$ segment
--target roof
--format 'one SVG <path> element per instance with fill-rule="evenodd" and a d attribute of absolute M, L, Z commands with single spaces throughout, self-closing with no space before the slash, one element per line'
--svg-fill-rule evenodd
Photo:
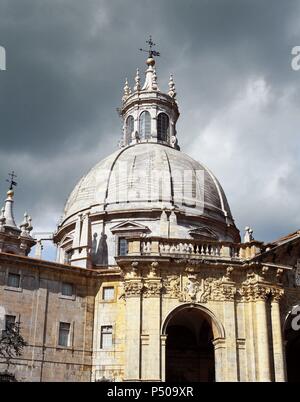
<path fill-rule="evenodd" d="M 215 177 L 207 168 L 184 153 L 168 146 L 155 143 L 140 143 L 117 151 L 100 162 L 89 171 L 78 183 L 70 195 L 65 206 L 64 215 L 64 220 L 69 217 L 82 211 L 93 208 L 100 212 L 104 210 L 109 211 L 160 208 L 175 206 L 187 214 L 196 215 L 206 214 L 213 218 L 223 220 L 227 218 L 232 219 L 230 209 L 224 191 Z"/>

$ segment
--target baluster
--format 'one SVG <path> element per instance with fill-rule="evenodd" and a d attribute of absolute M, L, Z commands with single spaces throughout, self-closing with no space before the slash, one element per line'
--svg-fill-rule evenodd
<path fill-rule="evenodd" d="M 212 256 L 216 256 L 216 246 L 215 245 L 211 245 L 211 254 Z"/>
<path fill-rule="evenodd" d="M 190 244 L 191 246 L 191 254 L 194 255 L 196 254 L 196 245 L 194 244 Z"/>

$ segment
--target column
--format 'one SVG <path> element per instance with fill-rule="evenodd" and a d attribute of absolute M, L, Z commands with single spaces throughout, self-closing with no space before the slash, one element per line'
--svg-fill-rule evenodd
<path fill-rule="evenodd" d="M 161 318 L 161 291 L 162 287 L 161 278 L 157 274 L 158 263 L 155 260 L 150 267 L 150 271 L 144 283 L 143 296 L 143 310 L 142 333 L 148 336 L 148 342 L 143 343 L 142 356 L 142 380 L 151 381 L 160 381 L 161 379 L 160 371 L 161 367 L 161 340 L 160 336 Z"/>
<path fill-rule="evenodd" d="M 237 335 L 236 322 L 235 303 L 234 299 L 235 289 L 234 284 L 229 283 L 223 286 L 223 291 L 226 296 L 225 297 L 223 302 L 224 304 L 224 322 L 226 337 L 226 362 L 227 370 L 226 381 L 230 381 L 235 382 L 239 380 L 238 377 L 237 352 Z"/>
<path fill-rule="evenodd" d="M 215 381 L 218 382 L 226 381 L 227 379 L 225 374 L 224 376 L 224 368 L 226 367 L 225 362 L 226 356 L 225 354 L 226 350 L 225 339 L 221 338 L 218 338 L 213 341 L 215 357 Z"/>
<path fill-rule="evenodd" d="M 277 289 L 273 291 L 273 296 L 271 304 L 271 314 L 272 330 L 273 346 L 273 350 L 275 377 L 275 382 L 286 382 L 286 373 L 285 360 L 282 330 L 280 312 L 280 308 L 279 301 L 283 293 L 282 289 Z"/>
<path fill-rule="evenodd" d="M 143 344 L 142 355 L 142 380 L 151 381 L 160 381 L 160 311 L 160 294 L 157 294 L 157 296 L 150 296 L 146 294 L 143 299 L 143 333 L 144 329 L 148 336 L 148 343 Z M 156 284 L 151 284 L 152 285 L 156 286 Z M 159 286 L 161 284 L 157 284 Z"/>
<path fill-rule="evenodd" d="M 269 344 L 268 330 L 267 317 L 266 300 L 268 293 L 267 289 L 260 287 L 254 287 L 255 304 L 255 308 L 256 312 L 255 316 L 256 324 L 256 334 L 257 356 L 257 367 L 258 371 L 257 380 L 263 382 L 267 382 L 271 381 L 270 365 Z"/>
<path fill-rule="evenodd" d="M 161 335 L 160 340 L 161 338 L 161 352 L 160 350 L 161 356 L 161 381 L 164 382 L 166 381 L 166 347 L 167 335 Z"/>
<path fill-rule="evenodd" d="M 141 369 L 140 365 L 141 355 L 141 298 L 142 285 L 141 278 L 130 278 L 132 279 L 125 280 L 126 313 L 125 354 L 125 381 L 141 381 Z"/>

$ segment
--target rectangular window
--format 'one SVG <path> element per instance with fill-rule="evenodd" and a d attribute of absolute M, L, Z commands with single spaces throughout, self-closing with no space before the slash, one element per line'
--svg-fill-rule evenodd
<path fill-rule="evenodd" d="M 60 322 L 59 327 L 59 339 L 58 344 L 61 346 L 67 347 L 69 346 L 70 330 L 70 323 Z"/>
<path fill-rule="evenodd" d="M 103 287 L 103 300 L 106 301 L 114 300 L 114 287 Z"/>
<path fill-rule="evenodd" d="M 124 238 L 120 238 L 119 241 L 119 256 L 124 256 L 128 254 L 128 244 L 127 239 Z"/>
<path fill-rule="evenodd" d="M 113 344 L 112 331 L 112 326 L 102 326 L 101 329 L 101 349 L 104 349 L 111 348 Z"/>
<path fill-rule="evenodd" d="M 8 276 L 8 286 L 11 287 L 19 288 L 20 286 L 20 276 L 19 274 L 9 273 Z"/>
<path fill-rule="evenodd" d="M 65 264 L 69 264 L 71 262 L 72 254 L 73 254 L 72 250 L 69 250 L 65 252 L 64 258 L 64 262 Z"/>
<path fill-rule="evenodd" d="M 16 316 L 12 315 L 5 315 L 5 330 L 8 330 L 10 326 L 11 325 L 15 323 L 16 321 Z"/>
<path fill-rule="evenodd" d="M 62 287 L 61 294 L 64 296 L 69 296 L 69 297 L 73 296 L 73 284 L 64 282 L 62 283 Z"/>

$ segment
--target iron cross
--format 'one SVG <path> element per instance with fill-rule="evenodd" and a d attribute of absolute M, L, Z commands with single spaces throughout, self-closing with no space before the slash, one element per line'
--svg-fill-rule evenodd
<path fill-rule="evenodd" d="M 10 177 L 10 178 L 6 180 L 9 184 L 10 182 L 10 188 L 8 189 L 13 190 L 13 186 L 17 186 L 17 182 L 14 180 L 17 176 L 13 170 L 12 172 L 8 174 Z"/>
<path fill-rule="evenodd" d="M 152 49 L 152 48 L 157 45 L 152 41 L 152 36 L 150 35 L 148 40 L 146 42 L 149 46 L 149 50 L 147 50 L 140 48 L 140 51 L 147 52 L 149 54 L 149 58 L 152 58 L 154 56 L 160 56 L 160 52 L 156 51 Z"/>

